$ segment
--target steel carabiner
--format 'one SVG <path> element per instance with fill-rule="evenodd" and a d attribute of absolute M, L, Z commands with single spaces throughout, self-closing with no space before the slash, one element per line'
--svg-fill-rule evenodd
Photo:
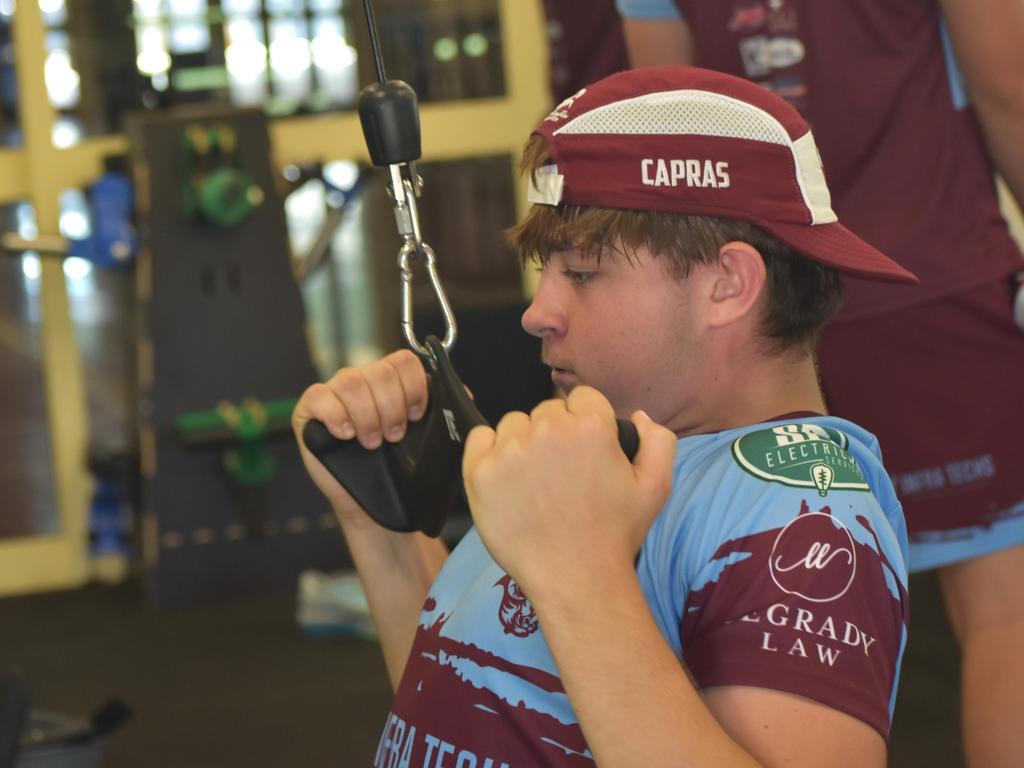
<path fill-rule="evenodd" d="M 430 349 L 419 341 L 415 333 L 413 315 L 413 290 L 414 276 L 412 262 L 417 256 L 422 256 L 429 280 L 445 322 L 446 329 L 442 345 L 446 353 L 451 353 L 457 336 L 457 326 L 455 318 L 439 277 L 435 254 L 432 248 L 422 240 L 416 201 L 417 192 L 422 183 L 410 163 L 403 166 L 390 165 L 391 183 L 388 191 L 393 200 L 397 227 L 404 242 L 397 257 L 402 285 L 401 322 L 404 337 L 411 348 L 424 358 L 431 358 L 433 354 Z"/>
<path fill-rule="evenodd" d="M 399 266 L 402 284 L 401 324 L 404 336 L 410 347 L 423 357 L 433 357 L 433 353 L 417 339 L 414 328 L 413 315 L 413 289 L 414 277 L 411 261 L 415 256 L 422 254 L 426 270 L 434 293 L 442 312 L 446 326 L 445 336 L 441 343 L 445 351 L 450 353 L 457 335 L 457 323 L 440 281 L 434 251 L 430 246 L 422 242 L 418 245 L 410 239 L 402 247 L 399 253 Z"/>

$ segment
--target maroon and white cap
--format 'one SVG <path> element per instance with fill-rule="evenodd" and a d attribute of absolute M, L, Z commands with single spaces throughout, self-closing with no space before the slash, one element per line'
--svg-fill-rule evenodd
<path fill-rule="evenodd" d="M 604 79 L 565 100 L 534 131 L 545 138 L 554 163 L 539 170 L 529 192 L 530 203 L 550 205 L 567 204 L 732 218 L 755 224 L 802 255 L 854 276 L 890 282 L 918 283 L 917 277 L 843 227 L 834 213 L 818 150 L 807 123 L 794 108 L 762 87 L 733 76 L 691 67 L 664 67 L 623 72 Z"/>

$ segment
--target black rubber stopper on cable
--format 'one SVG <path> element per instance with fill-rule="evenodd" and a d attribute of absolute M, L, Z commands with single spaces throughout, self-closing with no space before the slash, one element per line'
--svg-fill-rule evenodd
<path fill-rule="evenodd" d="M 381 167 L 398 164 L 415 162 L 421 155 L 421 140 L 417 98 L 412 88 L 400 80 L 393 80 L 383 83 L 374 83 L 361 90 L 358 102 L 358 110 L 364 136 L 373 164 Z"/>
<path fill-rule="evenodd" d="M 417 99 L 415 92 L 409 85 L 400 80 L 387 80 L 380 41 L 371 0 L 364 0 L 363 4 L 371 45 L 372 55 L 378 81 L 361 90 L 358 101 L 358 109 L 364 137 L 374 165 L 382 167 L 417 161 L 421 155 L 421 138 Z"/>

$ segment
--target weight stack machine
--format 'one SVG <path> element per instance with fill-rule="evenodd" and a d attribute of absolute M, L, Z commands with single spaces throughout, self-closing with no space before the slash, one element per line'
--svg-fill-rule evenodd
<path fill-rule="evenodd" d="M 288 423 L 292 404 L 317 377 L 308 349 L 301 295 L 292 273 L 283 208 L 275 182 L 266 116 L 258 109 L 204 108 L 133 115 L 128 124 L 141 244 L 136 279 L 139 306 L 138 373 L 143 554 L 151 597 L 158 603 L 172 603 L 294 585 L 303 569 L 334 570 L 350 562 L 329 506 L 306 475 Z"/>

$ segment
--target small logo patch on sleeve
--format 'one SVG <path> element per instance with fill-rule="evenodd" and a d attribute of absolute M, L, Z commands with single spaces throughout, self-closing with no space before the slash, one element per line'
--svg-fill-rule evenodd
<path fill-rule="evenodd" d="M 837 430 L 810 423 L 780 425 L 746 434 L 736 439 L 732 445 L 732 453 L 736 462 L 748 473 L 763 480 L 793 487 L 815 489 L 822 498 L 831 490 L 869 491 L 869 487 L 854 457 L 847 451 L 848 437 Z"/>

